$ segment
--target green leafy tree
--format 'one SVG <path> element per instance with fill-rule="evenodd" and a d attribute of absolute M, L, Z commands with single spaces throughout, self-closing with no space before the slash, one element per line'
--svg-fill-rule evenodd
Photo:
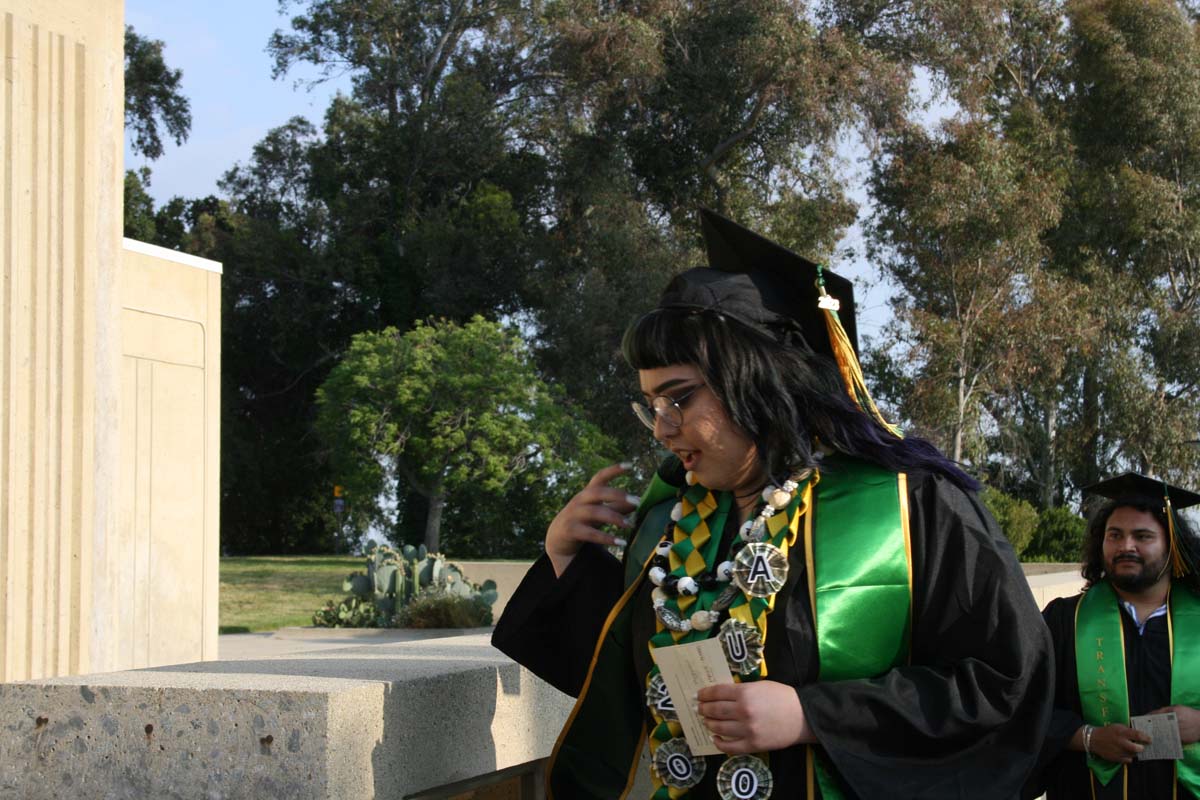
<path fill-rule="evenodd" d="M 540 380 L 520 337 L 478 316 L 462 326 L 448 321 L 419 324 L 405 335 L 393 328 L 358 334 L 316 394 L 319 410 L 317 427 L 327 445 L 336 473 L 346 486 L 359 524 L 366 522 L 391 526 L 388 509 L 397 507 L 403 487 L 412 490 L 428 501 L 423 540 L 430 551 L 440 550 L 443 515 L 452 496 L 467 510 L 501 502 L 514 484 L 577 487 L 579 480 L 605 461 L 613 446 L 590 426 L 570 416 L 561 396 Z M 495 526 L 505 525 L 504 514 L 489 515 Z M 533 524 L 539 530 L 548 520 L 544 516 Z"/>
<path fill-rule="evenodd" d="M 164 42 L 141 36 L 128 24 L 125 29 L 124 55 L 125 117 L 126 129 L 133 135 L 131 148 L 152 161 L 163 155 L 163 132 L 179 145 L 187 139 L 192 121 L 189 101 L 181 92 L 182 70 L 168 68 L 163 56 Z"/>
<path fill-rule="evenodd" d="M 191 124 L 190 103 L 180 89 L 182 71 L 168 68 L 163 57 L 163 42 L 142 37 L 128 24 L 125 29 L 124 54 L 125 127 L 132 137 L 130 144 L 134 152 L 154 161 L 163 154 L 160 124 L 179 146 L 187 139 Z M 146 190 L 150 183 L 150 169 L 144 166 L 139 169 L 126 171 L 124 186 L 124 236 L 156 244 L 153 200 Z"/>
<path fill-rule="evenodd" d="M 891 303 L 896 316 L 888 331 L 888 339 L 900 343 L 898 360 L 916 365 L 916 373 L 900 411 L 936 437 L 956 461 L 970 454 L 978 465 L 983 459 L 981 430 L 986 409 L 985 399 L 1007 380 L 1020 353 L 1022 328 L 1014 323 L 1018 316 L 1040 316 L 1026 307 L 1040 298 L 1029 289 L 1044 257 L 1041 236 L 1057 220 L 1059 192 L 1054 180 L 1029 169 L 1019 148 L 1002 140 L 983 121 L 957 120 L 943 125 L 943 139 L 935 138 L 913 126 L 887 145 L 889 158 L 877 166 L 871 184 L 877 207 L 873 230 L 874 252 L 883 258 L 883 269 L 903 290 Z"/>

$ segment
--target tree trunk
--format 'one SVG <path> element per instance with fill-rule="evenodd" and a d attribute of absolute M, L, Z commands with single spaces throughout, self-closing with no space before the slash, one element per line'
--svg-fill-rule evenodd
<path fill-rule="evenodd" d="M 1055 491 L 1057 484 L 1055 464 L 1056 458 L 1056 441 L 1057 403 L 1052 399 L 1045 402 L 1045 424 L 1046 446 L 1041 467 L 1041 491 L 1040 504 L 1041 510 L 1047 510 L 1054 505 Z"/>
<path fill-rule="evenodd" d="M 440 542 L 440 528 L 442 515 L 446 500 L 446 494 L 442 492 L 429 497 L 429 508 L 426 520 L 424 543 L 428 552 L 433 553 L 439 552 Z"/>
<path fill-rule="evenodd" d="M 965 424 L 966 394 L 966 379 L 960 363 L 959 374 L 957 380 L 957 386 L 958 394 L 956 419 L 953 432 L 952 449 L 952 458 L 955 463 L 962 463 L 963 435 Z"/>
<path fill-rule="evenodd" d="M 1099 481 L 1100 410 L 1099 382 L 1095 365 L 1085 366 L 1083 381 L 1083 406 L 1084 450 L 1078 484 L 1083 487 Z"/>

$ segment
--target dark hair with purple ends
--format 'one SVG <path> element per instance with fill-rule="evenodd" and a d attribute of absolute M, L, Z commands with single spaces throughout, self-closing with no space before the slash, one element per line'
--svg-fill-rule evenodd
<path fill-rule="evenodd" d="M 768 475 L 778 481 L 795 469 L 818 465 L 814 452 L 814 437 L 840 453 L 855 456 L 896 472 L 921 471 L 941 475 L 966 491 L 978 490 L 979 484 L 929 442 L 917 437 L 897 438 L 860 410 L 848 395 L 835 362 L 827 356 L 815 354 L 805 341 L 796 322 L 784 321 L 769 328 L 749 325 L 711 309 L 658 308 L 637 319 L 626 331 L 622 346 L 624 357 L 634 369 L 650 369 L 681 364 L 694 365 L 735 422 L 751 438 Z"/>

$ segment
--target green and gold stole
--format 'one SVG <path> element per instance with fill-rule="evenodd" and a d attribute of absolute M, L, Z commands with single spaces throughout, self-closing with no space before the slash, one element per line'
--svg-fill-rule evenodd
<path fill-rule="evenodd" d="M 1116 593 L 1105 580 L 1090 587 L 1077 603 L 1075 625 L 1076 667 L 1083 718 L 1089 725 L 1102 726 L 1113 723 L 1128 725 L 1130 717 L 1122 613 Z M 1171 703 L 1200 708 L 1200 598 L 1184 587 L 1180 587 L 1169 594 L 1167 619 L 1171 654 Z M 1184 746 L 1184 760 L 1175 762 L 1176 781 L 1187 787 L 1193 794 L 1200 795 L 1200 742 Z M 1127 767 L 1091 755 L 1086 761 L 1092 777 L 1106 787 L 1118 772 L 1122 773 L 1122 797 L 1128 797 Z M 1184 633 L 1182 637 L 1174 636 L 1177 628 Z"/>
<path fill-rule="evenodd" d="M 912 619 L 912 567 L 906 477 L 852 458 L 828 458 L 814 489 L 815 502 L 804 516 L 806 562 L 820 664 L 820 681 L 875 677 L 908 660 Z M 647 513 L 628 554 L 642 569 L 628 573 L 629 585 L 602 628 L 585 684 L 547 765 L 548 796 L 552 799 L 626 797 L 632 784 L 646 732 L 644 724 L 644 683 L 631 673 L 630 599 L 636 595 L 673 504 L 662 501 Z M 818 782 L 825 799 L 837 800 L 843 796 L 817 745 L 808 747 L 809 796 L 815 796 L 813 784 Z"/>
<path fill-rule="evenodd" d="M 908 661 L 911 645 L 912 607 L 912 563 L 906 477 L 862 462 L 839 459 L 837 471 L 822 473 L 817 504 L 806 520 L 806 561 L 810 600 L 815 620 L 821 681 L 832 681 L 874 677 Z M 839 800 L 843 796 L 817 745 L 807 747 L 809 797 L 815 796 L 812 785 L 817 782 L 826 800 Z"/>

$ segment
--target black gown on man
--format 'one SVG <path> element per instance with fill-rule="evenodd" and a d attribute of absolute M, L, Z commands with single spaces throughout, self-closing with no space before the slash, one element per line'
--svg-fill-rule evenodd
<path fill-rule="evenodd" d="M 1104 800 L 1123 797 L 1122 775 L 1118 772 L 1106 787 L 1090 776 L 1083 752 L 1067 750 L 1067 743 L 1083 724 L 1076 664 L 1075 618 L 1080 595 L 1053 600 L 1043 612 L 1053 640 L 1057 664 L 1057 674 L 1054 685 L 1054 709 L 1041 760 L 1044 765 L 1026 795 L 1032 797 L 1044 791 L 1048 800 Z M 1147 619 L 1143 633 L 1123 608 L 1120 612 L 1124 631 L 1125 660 L 1130 716 L 1142 715 L 1171 704 L 1171 658 L 1167 617 L 1163 615 Z M 1142 762 L 1135 761 L 1128 767 L 1128 800 L 1171 800 L 1175 763 L 1166 759 Z M 1180 784 L 1176 797 L 1182 800 L 1195 797 Z"/>

